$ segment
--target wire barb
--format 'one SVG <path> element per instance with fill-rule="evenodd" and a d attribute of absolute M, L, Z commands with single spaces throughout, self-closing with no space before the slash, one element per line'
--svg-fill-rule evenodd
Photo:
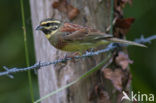
<path fill-rule="evenodd" d="M 0 76 L 2 76 L 7 75 L 8 77 L 13 79 L 14 77 L 15 76 L 11 75 L 13 73 L 26 71 L 34 69 L 34 70 L 37 69 L 42 68 L 40 67 L 45 67 L 50 65 L 59 63 L 68 61 L 69 60 L 75 59 L 79 59 L 88 57 L 101 54 L 102 53 L 103 53 L 113 50 L 118 47 L 118 45 L 114 45 L 117 43 L 112 43 L 110 44 L 104 49 L 93 52 L 92 51 L 90 52 L 87 51 L 86 53 L 81 56 L 75 56 L 71 58 L 68 57 L 67 59 L 67 57 L 62 59 L 56 60 L 52 62 L 40 62 L 36 63 L 33 65 L 28 67 L 22 68 L 15 68 L 17 67 L 11 68 L 9 69 L 8 67 L 4 66 L 2 67 L 6 70 L 2 72 L 0 72 Z M 156 35 L 151 36 L 146 38 L 145 39 L 143 35 L 142 34 L 141 38 L 137 39 L 135 39 L 135 42 L 140 43 L 151 43 L 151 41 L 156 39 Z M 121 45 L 123 44 L 119 45 L 119 46 L 123 47 L 124 46 L 129 46 L 127 45 Z"/>
<path fill-rule="evenodd" d="M 9 78 L 13 79 L 15 77 L 13 75 L 9 74 L 9 70 L 6 66 L 3 66 L 3 69 L 7 70 L 5 71 L 8 72 L 8 74 L 6 74 Z M 13 70 L 13 69 L 12 68 L 12 70 Z"/>

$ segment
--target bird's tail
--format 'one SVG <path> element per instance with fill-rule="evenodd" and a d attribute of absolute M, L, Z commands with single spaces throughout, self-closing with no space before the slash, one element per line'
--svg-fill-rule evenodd
<path fill-rule="evenodd" d="M 143 47 L 148 47 L 142 44 L 137 43 L 132 41 L 125 40 L 117 38 L 109 38 L 109 40 L 113 42 L 125 44 L 138 46 Z"/>

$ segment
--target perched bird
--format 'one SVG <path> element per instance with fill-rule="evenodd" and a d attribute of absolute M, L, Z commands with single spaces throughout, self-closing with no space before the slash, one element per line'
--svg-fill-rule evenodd
<path fill-rule="evenodd" d="M 58 21 L 60 20 L 48 18 L 40 22 L 40 25 L 35 29 L 38 30 L 42 30 L 46 37 L 52 45 L 56 48 L 64 51 L 75 52 L 79 52 L 84 51 L 91 48 L 94 48 L 98 46 L 108 44 L 112 42 L 121 43 L 125 44 L 138 46 L 142 47 L 146 47 L 145 45 L 130 41 L 117 38 L 112 35 L 101 32 L 100 31 L 89 27 L 85 27 L 80 25 L 64 22 Z"/>

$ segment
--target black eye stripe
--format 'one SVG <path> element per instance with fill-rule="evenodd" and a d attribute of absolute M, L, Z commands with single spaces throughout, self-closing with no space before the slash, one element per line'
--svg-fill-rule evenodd
<path fill-rule="evenodd" d="M 51 28 L 51 30 L 56 30 L 57 28 L 58 27 L 55 27 Z"/>
<path fill-rule="evenodd" d="M 52 26 L 56 25 L 59 26 L 61 24 L 57 23 L 48 23 L 41 25 L 44 26 Z"/>
<path fill-rule="evenodd" d="M 51 25 L 59 25 L 59 23 L 51 23 Z"/>

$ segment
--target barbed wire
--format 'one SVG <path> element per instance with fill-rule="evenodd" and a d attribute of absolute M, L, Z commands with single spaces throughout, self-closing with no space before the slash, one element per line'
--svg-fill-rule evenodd
<path fill-rule="evenodd" d="M 67 57 L 66 57 L 62 59 L 56 60 L 52 62 L 40 62 L 36 63 L 33 65 L 28 67 L 22 68 L 12 67 L 14 68 L 9 68 L 5 66 L 3 66 L 3 67 L 5 71 L 1 72 L 0 71 L 0 76 L 2 76 L 6 75 L 11 78 L 14 78 L 13 74 L 12 76 L 13 73 L 26 71 L 34 69 L 38 69 L 42 67 L 48 66 L 50 65 L 59 63 L 69 61 L 67 60 L 78 59 L 89 57 L 103 53 L 110 51 L 120 46 L 129 46 L 127 45 L 121 45 L 123 44 L 115 45 L 118 43 L 112 43 L 110 44 L 104 49 L 93 52 L 92 51 L 90 52 L 87 51 L 86 53 L 81 56 Z M 135 39 L 135 42 L 142 43 L 151 43 L 152 40 L 156 39 L 156 35 L 151 36 L 146 38 L 143 37 L 145 36 L 141 36 L 141 38 L 139 38 Z"/>

